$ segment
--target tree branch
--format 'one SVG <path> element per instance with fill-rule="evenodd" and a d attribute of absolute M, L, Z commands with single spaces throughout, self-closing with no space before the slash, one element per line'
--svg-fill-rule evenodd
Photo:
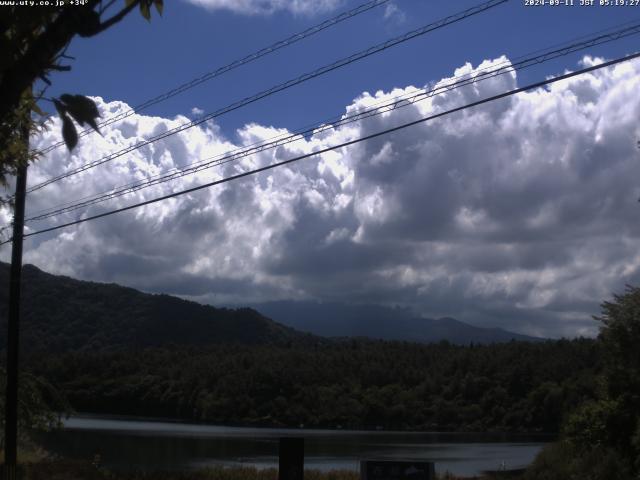
<path fill-rule="evenodd" d="M 11 67 L 5 71 L 0 81 L 0 121 L 4 120 L 13 111 L 17 108 L 22 94 L 26 89 L 31 87 L 37 78 L 45 73 L 48 66 L 53 63 L 56 56 L 82 27 L 83 18 L 95 13 L 93 9 L 98 4 L 98 0 L 90 0 L 84 8 L 73 8 L 65 9 L 46 29 L 33 43 L 24 54 L 19 57 Z"/>
<path fill-rule="evenodd" d="M 87 5 L 80 9 L 72 8 L 64 10 L 33 43 L 30 47 L 0 78 L 0 123 L 17 108 L 22 93 L 34 83 L 37 78 L 41 78 L 51 66 L 55 64 L 55 59 L 75 35 L 91 37 L 100 33 L 119 22 L 139 4 L 141 0 L 135 0 L 105 22 L 101 22 L 95 8 L 102 2 L 99 0 L 89 0 Z"/>
<path fill-rule="evenodd" d="M 109 19 L 105 21 L 101 22 L 99 28 L 91 36 L 98 34 L 114 25 L 119 22 L 129 13 L 136 7 L 138 6 L 141 0 L 135 0 L 123 9 L 117 14 L 116 14 Z"/>

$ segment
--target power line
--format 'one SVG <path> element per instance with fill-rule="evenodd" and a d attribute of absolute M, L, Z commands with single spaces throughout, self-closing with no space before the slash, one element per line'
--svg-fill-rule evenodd
<path fill-rule="evenodd" d="M 477 70 L 472 78 L 467 74 L 456 77 L 457 81 L 446 84 L 438 84 L 436 88 L 419 90 L 395 97 L 389 101 L 378 102 L 369 108 L 354 115 L 335 117 L 294 132 L 278 135 L 265 141 L 242 147 L 186 165 L 178 169 L 154 176 L 141 181 L 122 185 L 101 193 L 95 194 L 36 212 L 26 221 L 35 221 L 42 220 L 117 198 L 130 193 L 218 166 L 276 147 L 299 141 L 307 135 L 319 133 L 414 104 L 440 94 L 468 85 L 484 81 L 497 76 L 522 70 L 586 48 L 617 40 L 632 35 L 640 33 L 640 23 L 608 33 L 595 36 L 581 42 L 572 43 L 536 56 L 522 59 L 512 64 L 506 61 L 493 66 Z"/>
<path fill-rule="evenodd" d="M 36 212 L 27 221 L 40 220 L 115 198 L 154 185 L 162 183 L 242 158 L 252 154 L 300 140 L 302 136 L 338 127 L 392 110 L 406 106 L 444 92 L 511 72 L 516 71 L 560 57 L 588 47 L 620 39 L 640 32 L 640 24 L 598 36 L 579 43 L 571 44 L 535 57 L 522 60 L 512 64 L 507 61 L 500 64 L 507 66 L 493 69 L 486 68 L 476 71 L 476 77 L 470 79 L 468 75 L 457 76 L 460 80 L 428 91 L 424 89 L 395 97 L 389 103 L 379 102 L 371 108 L 351 116 L 332 118 L 289 134 L 281 134 L 262 143 L 256 143 L 201 160 L 149 178 L 143 181 L 122 185 L 101 193 L 92 195 L 58 205 Z"/>
<path fill-rule="evenodd" d="M 294 44 L 301 40 L 309 37 L 326 29 L 384 4 L 391 0 L 371 0 L 311 27 L 301 32 L 292 35 L 271 45 L 216 69 L 142 103 L 126 111 L 111 117 L 99 123 L 97 127 L 103 127 L 124 119 L 141 111 L 193 88 L 203 83 L 274 52 Z M 59 141 L 40 151 L 43 155 L 61 146 L 65 145 L 65 141 Z M 82 137 L 95 131 L 89 128 L 79 132 L 78 136 Z"/>
<path fill-rule="evenodd" d="M 365 58 L 407 41 L 480 13 L 509 1 L 510 0 L 490 0 L 483 3 L 399 36 L 312 71 L 277 85 L 254 95 L 235 102 L 212 113 L 202 116 L 198 119 L 184 124 L 108 155 L 99 159 L 30 187 L 26 193 L 31 193 L 53 183 L 95 167 L 120 157 L 135 150 L 193 127 L 289 88 Z"/>
<path fill-rule="evenodd" d="M 370 108 L 354 115 L 330 119 L 296 131 L 272 137 L 264 142 L 259 142 L 191 163 L 164 173 L 150 177 L 143 181 L 130 183 L 116 187 L 98 194 L 91 195 L 35 212 L 27 221 L 43 220 L 54 216 L 125 195 L 147 187 L 163 183 L 210 168 L 228 163 L 257 153 L 301 140 L 306 135 L 315 134 L 342 126 L 403 107 L 425 99 L 437 94 L 452 90 L 477 81 L 483 81 L 496 75 L 487 74 L 480 79 L 474 78 L 467 78 L 455 83 L 439 87 L 428 92 L 422 90 L 395 97 L 389 103 L 379 102 L 374 108 Z M 503 70 L 496 74 L 503 74 L 512 70 Z"/>
<path fill-rule="evenodd" d="M 607 67 L 640 57 L 640 53 L 635 53 L 606 62 L 535 83 L 474 102 L 387 129 L 338 144 L 313 152 L 295 157 L 225 178 L 135 204 L 40 230 L 23 235 L 23 237 L 28 237 L 61 229 L 148 205 L 239 179 L 279 167 L 314 156 L 369 140 L 432 120 L 520 93 Z M 0 245 L 7 243 L 13 239 L 9 239 L 1 243 Z"/>

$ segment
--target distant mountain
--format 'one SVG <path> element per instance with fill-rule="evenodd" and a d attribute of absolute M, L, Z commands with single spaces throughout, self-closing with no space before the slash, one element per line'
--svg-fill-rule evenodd
<path fill-rule="evenodd" d="M 24 265 L 23 272 L 22 314 L 20 331 L 22 347 L 27 350 L 49 351 L 78 350 L 92 351 L 136 347 L 147 347 L 168 344 L 198 346 L 225 343 L 254 344 L 276 344 L 307 340 L 312 337 L 271 321 L 256 311 L 248 308 L 229 309 L 207 306 L 166 295 L 148 294 L 118 285 L 83 281 L 46 273 L 32 265 Z M 0 345 L 5 345 L 8 307 L 8 290 L 9 264 L 0 262 L 0 331 Z"/>
<path fill-rule="evenodd" d="M 452 318 L 433 319 L 417 317 L 411 310 L 398 307 L 394 308 L 372 305 L 351 305 L 336 303 L 323 303 L 308 301 L 279 301 L 251 305 L 257 310 L 278 322 L 298 330 L 326 337 L 365 337 L 379 339 L 430 343 L 445 340 L 456 344 L 509 342 L 510 340 L 539 341 L 543 339 L 510 332 L 499 328 L 481 328 L 464 323 Z"/>
<path fill-rule="evenodd" d="M 31 264 L 23 267 L 23 286 L 21 332 L 21 345 L 24 350 L 57 352 L 73 350 L 96 351 L 169 345 L 204 346 L 214 344 L 274 345 L 318 341 L 314 335 L 326 337 L 360 337 L 428 343 L 446 340 L 456 344 L 505 342 L 511 340 L 540 340 L 499 329 L 478 328 L 450 318 L 434 319 L 418 318 L 408 309 L 374 306 L 357 306 L 334 303 L 300 302 L 273 302 L 257 304 L 250 308 L 217 308 L 166 295 L 149 294 L 119 285 L 84 281 L 46 273 Z M 0 347 L 6 343 L 9 265 L 0 261 L 0 280 L 4 286 L 0 291 Z"/>

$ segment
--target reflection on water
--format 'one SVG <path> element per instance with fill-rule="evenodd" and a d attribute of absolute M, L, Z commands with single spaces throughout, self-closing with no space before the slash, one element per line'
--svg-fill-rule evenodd
<path fill-rule="evenodd" d="M 217 465 L 244 465 L 262 468 L 277 467 L 278 438 L 285 436 L 305 437 L 305 467 L 324 470 L 341 469 L 358 470 L 360 459 L 392 459 L 409 458 L 436 462 L 436 471 L 443 472 L 447 470 L 460 475 L 472 475 L 488 469 L 497 469 L 504 460 L 508 468 L 522 467 L 531 462 L 540 449 L 549 438 L 528 435 L 435 433 L 293 429 L 270 429 L 227 427 L 167 422 L 75 417 L 66 421 L 63 430 L 42 435 L 41 440 L 45 447 L 55 453 L 71 458 L 90 459 L 99 452 L 105 465 L 115 469 L 172 470 Z"/>

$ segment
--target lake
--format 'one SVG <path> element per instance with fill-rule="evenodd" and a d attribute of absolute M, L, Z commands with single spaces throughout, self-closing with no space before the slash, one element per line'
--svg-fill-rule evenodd
<path fill-rule="evenodd" d="M 545 443 L 551 440 L 549 436 L 412 432 L 247 428 L 132 419 L 93 417 L 73 417 L 66 420 L 63 430 L 43 434 L 40 439 L 47 450 L 68 458 L 90 459 L 99 452 L 104 465 L 113 469 L 178 470 L 218 465 L 227 466 L 255 466 L 259 468 L 277 467 L 278 438 L 286 436 L 305 437 L 305 468 L 325 470 L 340 469 L 359 470 L 359 459 L 392 459 L 409 458 L 435 462 L 437 472 L 449 471 L 461 475 L 473 475 L 489 469 L 498 469 L 504 461 L 507 468 L 523 467 L 530 463 Z"/>

